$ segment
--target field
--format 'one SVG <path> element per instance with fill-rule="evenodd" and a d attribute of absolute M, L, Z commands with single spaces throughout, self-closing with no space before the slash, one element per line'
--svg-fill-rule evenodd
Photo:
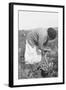
<path fill-rule="evenodd" d="M 27 33 L 30 31 L 23 30 L 19 30 L 18 33 L 18 79 L 22 79 L 35 78 L 39 78 L 54 77 L 58 77 L 58 30 L 57 32 L 57 36 L 55 40 L 51 42 L 48 42 L 47 46 L 45 47 L 48 47 L 52 49 L 52 52 L 49 53 L 48 51 L 46 54 L 43 55 L 43 59 L 45 59 L 45 55 L 46 55 L 48 64 L 47 66 L 46 62 L 43 62 L 46 60 L 42 60 L 40 63 L 32 64 L 33 65 L 29 64 L 25 64 L 25 60 L 24 55 L 25 51 L 26 39 Z"/>

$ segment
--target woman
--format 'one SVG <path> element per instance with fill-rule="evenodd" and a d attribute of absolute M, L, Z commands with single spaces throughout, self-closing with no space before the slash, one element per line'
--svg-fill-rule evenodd
<path fill-rule="evenodd" d="M 46 45 L 49 40 L 51 40 L 55 39 L 56 35 L 56 31 L 52 28 L 45 29 L 41 28 L 39 28 L 37 29 L 31 30 L 27 35 L 26 41 L 26 45 L 25 56 L 25 60 L 26 64 L 32 64 L 39 63 L 41 61 L 42 57 L 43 51 L 45 51 L 48 50 L 43 47 L 46 46 Z"/>

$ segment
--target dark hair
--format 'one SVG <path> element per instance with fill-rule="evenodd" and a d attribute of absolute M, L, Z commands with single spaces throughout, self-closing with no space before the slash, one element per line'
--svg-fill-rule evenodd
<path fill-rule="evenodd" d="M 48 28 L 48 31 L 47 29 L 49 39 L 52 40 L 56 38 L 56 30 L 53 28 Z"/>

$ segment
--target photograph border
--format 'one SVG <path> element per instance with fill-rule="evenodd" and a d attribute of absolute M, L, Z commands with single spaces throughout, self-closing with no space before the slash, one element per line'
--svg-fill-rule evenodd
<path fill-rule="evenodd" d="M 65 80 L 64 82 L 65 78 L 65 74 L 64 76 L 65 72 L 65 67 L 64 63 L 65 65 L 64 59 L 65 55 L 64 50 L 65 49 L 64 46 L 65 39 L 64 38 L 65 34 L 64 36 L 65 31 L 64 33 L 65 25 L 65 21 L 64 23 L 65 15 L 65 7 L 61 5 L 53 5 L 43 4 L 39 4 L 25 3 L 11 3 L 13 2 L 9 3 L 9 87 L 20 87 L 33 86 L 40 86 L 47 85 L 51 85 L 64 84 Z M 13 79 L 14 81 L 13 76 L 13 60 L 14 54 L 13 56 L 14 46 L 13 48 L 14 39 L 13 41 L 14 36 L 13 38 L 14 33 L 13 28 L 13 17 L 14 9 L 14 5 L 22 5 L 33 6 L 46 7 L 56 7 L 54 8 L 58 7 L 56 8 L 62 8 L 63 10 L 63 82 L 57 83 L 50 83 L 36 84 L 22 85 L 14 85 L 13 82 L 14 82 Z"/>

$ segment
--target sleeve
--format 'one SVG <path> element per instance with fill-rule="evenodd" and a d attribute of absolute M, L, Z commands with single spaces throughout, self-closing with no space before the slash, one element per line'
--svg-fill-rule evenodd
<path fill-rule="evenodd" d="M 34 32 L 33 33 L 32 31 L 28 33 L 27 38 L 28 43 L 32 46 L 36 45 L 37 47 L 38 45 L 39 36 L 38 33 Z"/>

